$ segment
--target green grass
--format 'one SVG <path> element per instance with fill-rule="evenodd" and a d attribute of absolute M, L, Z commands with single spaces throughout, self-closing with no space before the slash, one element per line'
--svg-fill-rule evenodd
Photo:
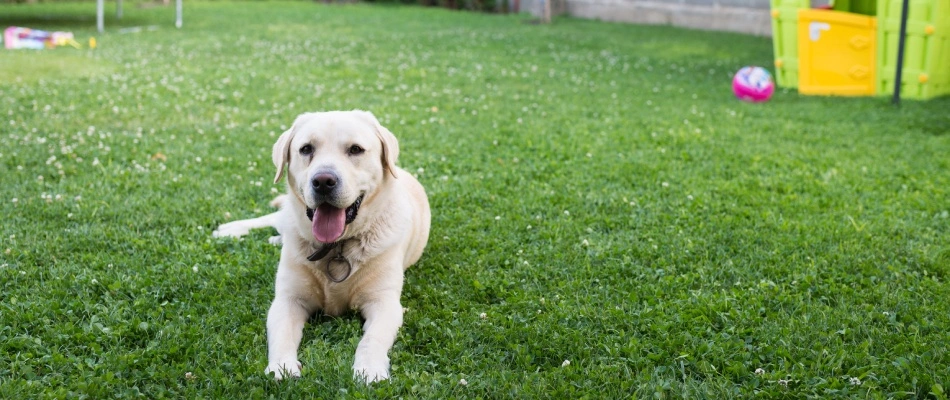
<path fill-rule="evenodd" d="M 111 73 L 116 69 L 104 61 L 91 58 L 87 56 L 70 54 L 74 52 L 67 50 L 57 50 L 38 53 L 23 51 L 11 52 L 0 57 L 0 82 L 7 83 L 13 82 L 18 83 L 34 83 L 41 79 L 62 80 L 84 78 Z"/>
<path fill-rule="evenodd" d="M 309 2 L 215 3 L 185 2 L 185 29 L 173 29 L 171 8 L 127 8 L 123 22 L 107 21 L 108 33 L 94 34 L 91 4 L 0 5 L 4 23 L 74 31 L 81 42 L 95 34 L 99 49 L 0 53 L 0 375 L 0 398 L 525 398 L 734 398 L 946 398 L 950 376 L 950 97 L 893 107 L 883 98 L 808 98 L 780 89 L 768 104 L 745 104 L 731 97 L 730 74 L 747 64 L 771 65 L 769 38 L 567 19 L 543 26 L 522 23 L 528 16 L 498 16 L 418 8 L 325 5 Z M 370 109 L 400 138 L 402 167 L 419 174 L 433 206 L 433 229 L 427 253 L 409 272 L 402 302 L 409 310 L 392 352 L 393 380 L 367 388 L 351 381 L 350 364 L 360 333 L 359 317 L 315 318 L 306 326 L 300 355 L 304 378 L 276 384 L 265 375 L 265 323 L 278 253 L 262 230 L 241 241 L 211 239 L 210 232 L 220 223 L 269 211 L 267 203 L 284 184 L 271 185 L 270 146 L 297 114 L 310 110 Z M 159 30 L 119 35 L 118 27 L 158 24 Z"/>

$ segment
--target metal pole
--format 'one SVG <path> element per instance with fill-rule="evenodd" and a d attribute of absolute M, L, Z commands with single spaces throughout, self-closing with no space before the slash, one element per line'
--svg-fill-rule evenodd
<path fill-rule="evenodd" d="M 176 20 L 175 24 L 176 28 L 181 28 L 182 26 L 182 0 L 176 0 Z"/>
<path fill-rule="evenodd" d="M 892 104 L 899 105 L 900 101 L 900 95 L 902 84 L 902 69 L 904 61 L 904 53 L 907 19 L 909 3 L 909 0 L 903 0 L 901 12 L 901 20 L 899 32 L 897 60 L 894 91 L 892 100 Z"/>
<path fill-rule="evenodd" d="M 96 14 L 97 22 L 97 28 L 100 33 L 104 31 L 104 0 L 97 0 L 97 16 Z"/>

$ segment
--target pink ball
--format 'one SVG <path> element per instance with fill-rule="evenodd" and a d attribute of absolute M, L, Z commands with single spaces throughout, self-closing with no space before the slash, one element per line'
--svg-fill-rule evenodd
<path fill-rule="evenodd" d="M 768 100 L 774 92 L 774 83 L 769 72 L 763 68 L 755 66 L 748 66 L 739 70 L 735 75 L 732 82 L 732 89 L 737 98 L 744 101 L 753 102 L 763 102 Z"/>

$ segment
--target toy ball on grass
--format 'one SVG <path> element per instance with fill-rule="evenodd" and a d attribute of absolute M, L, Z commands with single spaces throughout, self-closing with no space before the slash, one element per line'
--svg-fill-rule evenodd
<path fill-rule="evenodd" d="M 774 92 L 774 82 L 769 72 L 763 68 L 755 66 L 748 66 L 739 70 L 735 75 L 733 79 L 732 86 L 734 94 L 740 99 L 744 101 L 755 102 L 763 102 L 768 100 Z"/>

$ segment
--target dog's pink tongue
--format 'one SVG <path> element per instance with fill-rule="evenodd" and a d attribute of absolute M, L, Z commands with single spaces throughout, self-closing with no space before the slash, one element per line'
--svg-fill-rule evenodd
<path fill-rule="evenodd" d="M 327 204 L 323 204 L 316 209 L 314 215 L 312 223 L 312 231 L 315 238 L 322 243 L 331 243 L 335 242 L 342 236 L 345 226 L 345 209 L 333 207 Z"/>

